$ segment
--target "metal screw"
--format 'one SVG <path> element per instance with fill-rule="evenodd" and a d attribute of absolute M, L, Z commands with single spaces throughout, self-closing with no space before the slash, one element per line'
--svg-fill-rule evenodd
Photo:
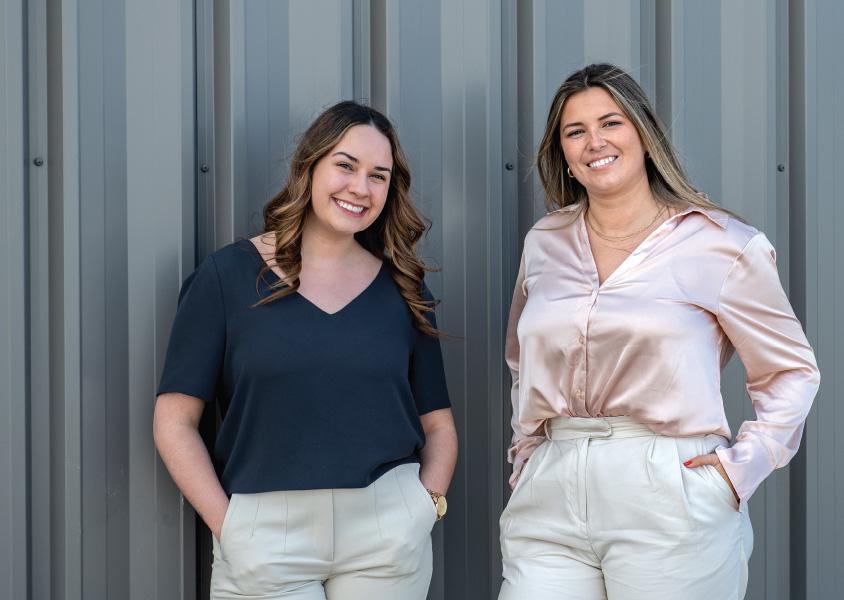
<path fill-rule="evenodd" d="M 44 165 L 44 159 L 41 157 L 37 157 L 33 159 L 33 163 L 34 165 L 39 167 Z"/>
<path fill-rule="evenodd" d="M 205 173 L 209 172 L 209 166 L 206 164 L 202 164 L 200 167 L 200 171 L 203 173 Z"/>
<path fill-rule="evenodd" d="M 784 164 L 778 164 L 777 169 L 778 172 L 784 172 L 786 168 Z"/>
<path fill-rule="evenodd" d="M 506 162 L 505 165 L 505 169 L 509 171 L 512 171 L 514 168 L 514 164 L 511 162 Z"/>

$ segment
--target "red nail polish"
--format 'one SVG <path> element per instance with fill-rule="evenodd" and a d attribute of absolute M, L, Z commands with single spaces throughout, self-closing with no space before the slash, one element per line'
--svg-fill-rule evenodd
<path fill-rule="evenodd" d="M 692 459 L 688 460 L 683 463 L 685 467 L 690 467 L 692 463 Z"/>

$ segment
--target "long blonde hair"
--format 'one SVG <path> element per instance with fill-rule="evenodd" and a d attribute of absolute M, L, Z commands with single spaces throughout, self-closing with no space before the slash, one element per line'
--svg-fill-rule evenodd
<path fill-rule="evenodd" d="M 636 127 L 646 153 L 645 165 L 651 192 L 657 202 L 680 209 L 690 205 L 705 209 L 722 211 L 740 220 L 738 215 L 712 202 L 690 183 L 681 165 L 676 152 L 644 91 L 630 75 L 615 65 L 603 63 L 589 65 L 573 73 L 565 80 L 556 93 L 549 111 L 544 135 L 539 146 L 536 163 L 540 179 L 544 189 L 546 209 L 551 211 L 575 204 L 588 206 L 588 196 L 585 187 L 569 174 L 560 139 L 561 118 L 565 103 L 570 96 L 593 87 L 600 87 L 609 94 Z"/>
<path fill-rule="evenodd" d="M 416 245 L 430 225 L 420 214 L 411 201 L 409 193 L 411 178 L 409 166 L 391 122 L 378 110 L 350 101 L 343 101 L 332 106 L 318 116 L 303 135 L 292 157 L 288 180 L 282 190 L 265 205 L 263 212 L 265 233 L 275 233 L 275 263 L 284 275 L 284 279 L 271 284 L 272 293 L 257 303 L 265 304 L 293 293 L 299 288 L 302 262 L 301 247 L 305 220 L 310 209 L 312 177 L 315 166 L 338 143 L 348 130 L 357 125 L 373 126 L 388 139 L 392 150 L 393 164 L 387 198 L 381 214 L 368 228 L 354 235 L 359 244 L 389 265 L 391 275 L 410 311 L 416 328 L 426 334 L 438 337 L 439 333 L 429 322 L 426 315 L 432 312 L 435 303 L 422 297 L 424 273 L 432 270 L 416 254 Z M 267 281 L 264 277 L 271 267 L 264 264 L 258 278 Z"/>

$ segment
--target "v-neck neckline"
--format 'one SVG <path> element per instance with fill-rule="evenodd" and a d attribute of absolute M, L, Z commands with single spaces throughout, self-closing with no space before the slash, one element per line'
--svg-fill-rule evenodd
<path fill-rule="evenodd" d="M 372 289 L 385 270 L 385 261 L 382 260 L 376 274 L 368 284 L 356 295 L 336 311 L 330 312 L 326 310 L 297 290 L 292 294 L 299 298 L 318 312 L 328 317 L 334 317 L 345 311 L 364 296 Z M 269 272 L 275 282 L 282 280 L 271 266 L 267 264 L 262 254 L 255 244 L 250 240 L 246 240 L 258 260 L 260 265 L 268 267 Z"/>
<path fill-rule="evenodd" d="M 683 215 L 688 214 L 687 211 L 682 211 L 670 216 L 646 236 L 622 261 L 616 268 L 612 270 L 602 282 L 600 276 L 592 247 L 592 245 L 587 228 L 585 211 L 581 211 L 579 218 L 579 224 L 581 237 L 591 264 L 592 272 L 597 290 L 601 290 L 620 273 L 622 274 L 641 262 L 644 252 L 646 244 L 650 243 L 657 233 L 664 229 L 667 224 L 676 222 L 677 218 Z"/>

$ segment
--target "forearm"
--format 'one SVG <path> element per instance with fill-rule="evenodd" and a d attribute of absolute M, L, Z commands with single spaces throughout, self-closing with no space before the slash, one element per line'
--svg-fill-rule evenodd
<path fill-rule="evenodd" d="M 445 494 L 450 484 L 454 471 L 456 463 L 458 448 L 457 436 L 454 427 L 441 426 L 426 433 L 426 444 L 421 453 L 421 463 L 420 478 L 427 489 Z"/>
<path fill-rule="evenodd" d="M 214 470 L 210 457 L 196 426 L 185 423 L 174 423 L 156 420 L 154 430 L 156 446 L 160 455 L 172 478 L 183 495 L 199 514 L 218 539 L 229 501 Z"/>

